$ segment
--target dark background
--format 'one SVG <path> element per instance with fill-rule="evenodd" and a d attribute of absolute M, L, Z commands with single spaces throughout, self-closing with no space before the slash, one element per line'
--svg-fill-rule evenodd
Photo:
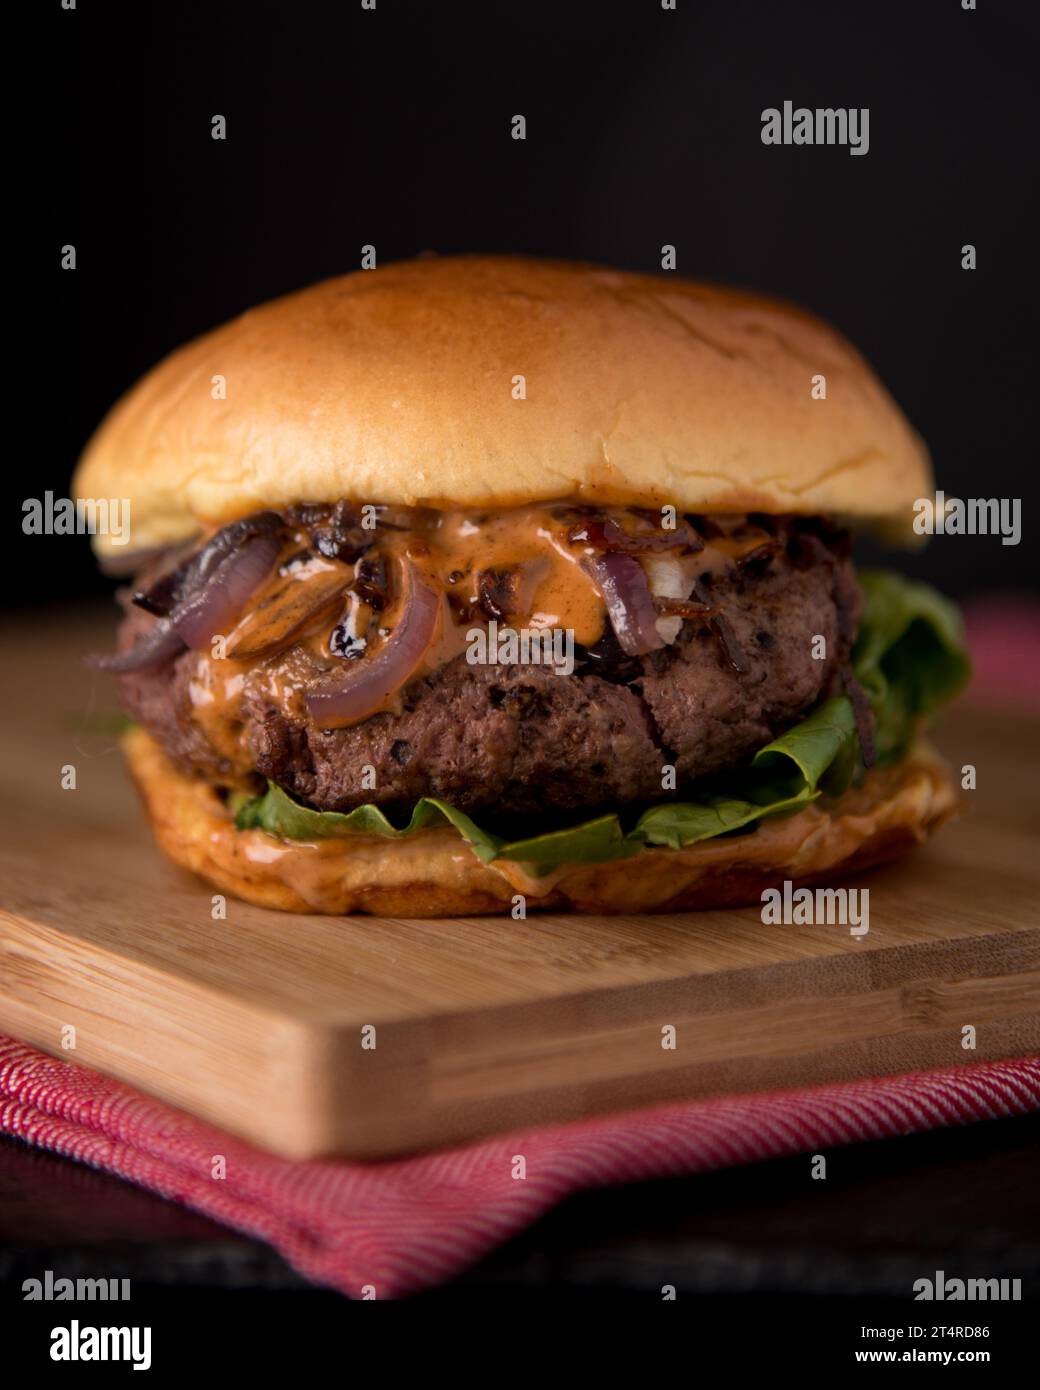
<path fill-rule="evenodd" d="M 1037 290 L 1035 196 L 1037 6 L 982 0 L 977 14 L 952 1 L 679 0 L 674 14 L 654 0 L 382 1 L 369 13 L 355 0 L 209 0 L 79 0 L 73 12 L 52 1 L 32 8 L 40 39 L 7 47 L 7 77 L 30 79 L 21 118 L 11 128 L 8 176 L 25 171 L 24 192 L 9 203 L 6 222 L 25 241 L 7 292 L 30 290 L 29 311 L 8 372 L 10 506 L 3 601 L 22 604 L 106 591 L 85 540 L 21 535 L 21 498 L 67 492 L 75 458 L 110 403 L 166 351 L 258 301 L 355 267 L 365 242 L 385 261 L 426 251 L 515 250 L 656 270 L 663 242 L 677 244 L 680 273 L 753 286 L 801 301 L 846 332 L 874 363 L 931 447 L 947 494 L 1024 497 L 1026 541 L 1012 549 L 993 538 L 944 538 L 902 563 L 958 594 L 1031 586 L 1030 504 L 1035 498 Z M 690 1347 L 699 1358 L 723 1314 L 705 1295 L 740 1295 L 733 1348 L 814 1361 L 821 1337 L 837 1325 L 846 1362 L 855 1336 L 830 1306 L 771 1330 L 745 1291 L 776 1301 L 811 1289 L 845 1296 L 859 1324 L 869 1295 L 904 1295 L 910 1278 L 942 1268 L 1039 1277 L 1034 1199 L 1036 1117 L 844 1150 L 827 1194 L 806 1198 L 801 1158 L 628 1191 L 582 1194 L 427 1302 L 483 1290 L 632 1291 L 652 1297 L 665 1276 L 700 1299 Z M 219 1291 L 246 1290 L 249 1325 L 262 1354 L 292 1289 L 337 1336 L 328 1295 L 305 1290 L 272 1251 L 116 1180 L 9 1141 L 0 1144 L 0 1285 L 46 1267 L 129 1275 L 167 1309 L 173 1285 L 200 1293 L 208 1316 L 230 1317 Z M 804 106 L 870 107 L 870 152 L 762 146 L 760 112 L 787 99 Z M 198 1358 L 187 1317 L 165 1344 Z M 79 253 L 74 274 L 59 270 L 60 246 L 71 241 Z M 960 246 L 977 245 L 979 270 L 960 270 Z M 526 143 L 509 138 L 515 112 L 528 118 Z M 209 138 L 214 113 L 227 116 L 228 140 Z M 257 1324 L 258 1290 L 280 1299 Z"/>
<path fill-rule="evenodd" d="M 505 4 L 383 0 L 369 13 L 355 0 L 183 3 L 82 0 L 68 13 L 54 0 L 46 13 L 35 173 L 42 176 L 27 210 L 40 221 L 31 263 L 50 311 L 32 328 L 39 340 L 31 378 L 43 382 L 37 447 L 16 476 L 15 542 L 3 550 L 13 572 L 3 591 L 21 602 L 104 590 L 85 541 L 21 536 L 22 495 L 68 494 L 72 463 L 109 404 L 166 351 L 257 302 L 357 266 L 362 243 L 374 243 L 381 263 L 423 251 L 516 250 L 658 270 L 662 242 L 677 245 L 679 273 L 754 286 L 801 301 L 843 329 L 873 362 L 934 452 L 939 484 L 950 496 L 1023 496 L 1026 538 L 1035 488 L 1037 295 L 1033 97 L 1038 31 L 1035 6 L 984 0 L 973 14 L 954 0 L 915 4 L 680 0 L 672 13 L 653 0 Z M 941 538 L 904 564 L 956 593 L 1030 584 L 1029 539 L 1015 549 L 990 539 Z M 787 98 L 802 106 L 870 107 L 870 149 L 762 146 L 760 111 Z M 59 270 L 60 246 L 77 245 L 76 272 Z M 960 246 L 976 244 L 979 269 L 962 271 Z M 514 113 L 527 116 L 527 142 L 509 137 Z M 210 138 L 213 114 L 227 117 L 228 139 Z"/>

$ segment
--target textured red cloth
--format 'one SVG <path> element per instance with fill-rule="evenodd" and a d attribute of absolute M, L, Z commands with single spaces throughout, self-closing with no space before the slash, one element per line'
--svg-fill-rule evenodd
<path fill-rule="evenodd" d="M 1040 1056 L 812 1088 L 679 1104 L 501 1136 L 412 1158 L 367 1165 L 338 1161 L 295 1162 L 278 1159 L 115 1081 L 0 1036 L 0 1130 L 122 1176 L 271 1243 L 305 1276 L 356 1297 L 371 1285 L 377 1297 L 391 1297 L 438 1283 L 466 1267 L 570 1194 L 581 1189 L 693 1173 L 854 1142 L 1023 1113 L 1040 1107 Z M 226 1178 L 212 1177 L 215 1154 L 226 1158 Z M 526 1177 L 515 1177 L 517 1155 L 524 1159 Z"/>

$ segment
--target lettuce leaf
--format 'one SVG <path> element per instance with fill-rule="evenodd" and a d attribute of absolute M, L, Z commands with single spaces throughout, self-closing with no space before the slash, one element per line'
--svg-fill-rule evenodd
<path fill-rule="evenodd" d="M 365 804 L 348 813 L 318 811 L 300 804 L 274 782 L 270 781 L 264 796 L 244 800 L 237 806 L 234 823 L 239 830 L 264 829 L 285 839 L 309 840 L 340 837 L 352 834 L 380 835 L 395 838 L 403 837 L 436 823 L 448 822 L 467 840 L 478 855 L 486 862 L 494 858 L 503 841 L 479 828 L 470 818 L 447 803 L 433 798 L 422 798 L 415 805 L 407 825 L 397 828 L 379 807 L 373 804 Z"/>
<path fill-rule="evenodd" d="M 283 838 L 306 840 L 343 836 L 351 833 L 374 834 L 396 837 L 410 834 L 440 818 L 431 802 L 424 799 L 417 802 L 407 826 L 397 829 L 380 808 L 373 804 L 362 805 L 349 813 L 323 812 L 302 805 L 294 800 L 278 785 L 270 781 L 264 797 L 247 800 L 237 810 L 235 822 L 238 829 L 260 828 L 274 831 Z"/>
<path fill-rule="evenodd" d="M 522 862 L 535 877 L 545 876 L 564 863 L 599 863 L 631 856 L 642 848 L 642 842 L 624 834 L 618 813 L 610 813 L 587 822 L 546 834 L 500 844 L 496 857 Z"/>
<path fill-rule="evenodd" d="M 619 813 L 608 813 L 578 825 L 521 839 L 507 840 L 488 831 L 447 802 L 427 797 L 417 802 L 406 825 L 395 826 L 378 806 L 366 804 L 348 813 L 320 812 L 299 804 L 273 782 L 263 795 L 240 804 L 235 818 L 238 829 L 260 828 L 285 839 L 309 840 L 363 833 L 398 838 L 437 824 L 450 824 L 485 864 L 497 858 L 520 862 L 539 878 L 566 863 L 600 863 L 637 854 L 645 845 L 681 848 L 713 837 L 746 831 L 766 816 L 790 814 L 824 794 L 837 795 L 847 786 L 860 760 L 853 706 L 845 696 L 826 700 L 808 717 L 756 753 L 749 765 L 701 782 L 693 800 L 663 803 L 645 810 L 627 829 Z M 875 711 L 877 750 L 882 761 L 897 758 L 909 744 L 920 720 L 963 687 L 971 673 L 957 609 L 928 586 L 887 572 L 865 570 L 859 576 L 867 602 L 853 654 L 853 667 Z"/>
<path fill-rule="evenodd" d="M 958 608 L 929 586 L 887 571 L 865 570 L 857 575 L 865 596 L 865 607 L 853 653 L 853 667 L 870 700 L 876 719 L 875 738 L 879 762 L 897 759 L 912 741 L 917 724 L 966 686 L 971 670 Z"/>
<path fill-rule="evenodd" d="M 679 848 L 740 829 L 766 816 L 798 810 L 819 795 L 818 783 L 846 747 L 854 748 L 857 736 L 852 706 L 845 696 L 827 700 L 805 720 L 755 754 L 750 770 L 734 772 L 713 781 L 719 790 L 696 802 L 665 803 L 642 814 L 631 834 L 649 844 Z"/>

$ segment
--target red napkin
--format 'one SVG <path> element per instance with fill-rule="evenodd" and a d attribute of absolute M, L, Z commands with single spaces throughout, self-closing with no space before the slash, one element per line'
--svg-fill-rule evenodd
<path fill-rule="evenodd" d="M 985 595 L 964 604 L 966 633 L 974 669 L 973 679 L 967 695 L 977 702 L 1035 714 L 1040 694 L 1040 605 L 1034 597 L 1021 595 Z"/>
<path fill-rule="evenodd" d="M 583 1189 L 686 1174 L 972 1121 L 1023 1114 L 1040 1107 L 1040 1056 L 788 1091 L 686 1103 L 511 1134 L 411 1158 L 372 1164 L 331 1160 L 300 1162 L 279 1159 L 114 1080 L 0 1036 L 0 1130 L 128 1179 L 274 1245 L 302 1275 L 352 1296 L 392 1297 L 440 1283 L 527 1226 L 570 1193 Z M 215 1155 L 226 1159 L 226 1178 L 212 1177 Z M 526 1176 L 515 1176 L 522 1157 Z"/>

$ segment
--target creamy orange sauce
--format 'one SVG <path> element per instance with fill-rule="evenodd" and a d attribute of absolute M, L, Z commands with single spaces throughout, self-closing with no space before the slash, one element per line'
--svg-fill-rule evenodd
<path fill-rule="evenodd" d="M 390 839 L 360 835 L 314 841 L 281 841 L 264 831 L 249 831 L 236 834 L 236 846 L 247 862 L 287 885 L 316 912 L 340 913 L 344 891 L 361 890 L 375 883 L 384 888 L 434 882 L 444 871 L 444 854 L 448 854 L 461 883 L 468 877 L 481 878 L 488 872 L 452 827 L 432 827 L 412 837 Z M 529 891 L 533 897 L 550 891 L 548 881 L 540 888 L 536 880 Z M 508 899 L 508 875 L 504 875 L 503 899 Z"/>
<path fill-rule="evenodd" d="M 442 512 L 427 538 L 432 562 L 445 580 L 456 575 L 448 590 L 460 601 L 476 605 L 479 599 L 478 582 L 480 571 L 521 569 L 525 581 L 521 586 L 521 611 L 510 618 L 512 626 L 559 627 L 573 630 L 576 643 L 591 645 L 602 635 L 605 618 L 604 604 L 580 563 L 586 554 L 586 547 L 565 544 L 566 528 L 553 521 L 546 508 L 532 507 L 475 516 L 471 513 Z"/>
<path fill-rule="evenodd" d="M 248 763 L 242 755 L 240 705 L 249 668 L 231 660 L 218 661 L 201 654 L 188 687 L 194 718 L 213 748 L 237 770 L 248 771 Z"/>

